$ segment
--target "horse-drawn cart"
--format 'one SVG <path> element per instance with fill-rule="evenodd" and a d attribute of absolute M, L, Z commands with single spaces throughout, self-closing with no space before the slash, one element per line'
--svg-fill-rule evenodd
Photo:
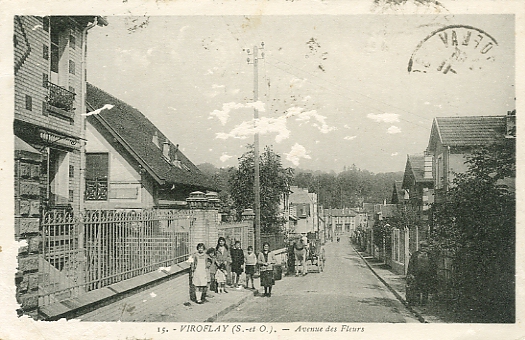
<path fill-rule="evenodd" d="M 308 244 L 306 261 L 307 261 L 308 272 L 315 272 L 320 273 L 324 270 L 325 258 L 321 240 L 317 236 L 315 233 L 308 233 Z"/>

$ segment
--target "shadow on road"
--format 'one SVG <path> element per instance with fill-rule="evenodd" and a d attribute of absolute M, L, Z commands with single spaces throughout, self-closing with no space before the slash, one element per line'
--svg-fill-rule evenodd
<path fill-rule="evenodd" d="M 372 298 L 367 298 L 358 300 L 358 302 L 372 306 L 380 306 L 384 307 L 395 308 L 397 309 L 392 299 L 386 298 L 374 297 L 370 297 Z"/>

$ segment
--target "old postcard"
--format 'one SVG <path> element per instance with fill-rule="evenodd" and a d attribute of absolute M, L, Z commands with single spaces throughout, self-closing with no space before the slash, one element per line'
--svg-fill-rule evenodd
<path fill-rule="evenodd" d="M 224 1 L 149 1 L 125 0 L 111 2 L 10 2 L 2 4 L 3 137 L 1 267 L 2 339 L 56 339 L 297 338 L 422 339 L 517 339 L 525 336 L 521 323 L 522 265 L 519 198 L 517 115 L 522 85 L 524 5 L 517 1 L 319 0 Z"/>

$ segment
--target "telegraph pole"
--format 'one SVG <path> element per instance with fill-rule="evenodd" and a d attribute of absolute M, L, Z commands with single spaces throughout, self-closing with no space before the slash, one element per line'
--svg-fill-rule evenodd
<path fill-rule="evenodd" d="M 259 155 L 259 134 L 256 127 L 259 117 L 259 113 L 256 105 L 254 105 L 254 125 L 255 129 L 254 138 L 254 191 L 255 200 L 254 198 L 255 206 L 255 251 L 257 252 L 261 251 L 261 213 L 260 196 Z M 253 101 L 254 103 L 258 101 L 258 47 L 254 45 L 253 50 L 254 80 L 254 96 Z M 264 48 L 264 43 L 261 43 L 261 48 Z M 248 57 L 248 63 L 251 61 Z M 263 58 L 264 54 L 260 57 Z"/>

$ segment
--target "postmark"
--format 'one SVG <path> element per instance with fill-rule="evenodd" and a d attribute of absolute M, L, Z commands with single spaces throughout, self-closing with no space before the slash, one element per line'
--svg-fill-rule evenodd
<path fill-rule="evenodd" d="M 471 71 L 483 68 L 484 63 L 495 61 L 495 51 L 498 46 L 496 39 L 486 32 L 481 29 L 475 27 L 464 25 L 450 25 L 434 31 L 421 41 L 417 46 L 412 54 L 408 64 L 408 73 L 414 73 L 418 72 L 427 73 L 432 73 L 436 72 L 445 74 L 450 73 L 456 73 L 464 71 Z"/>

